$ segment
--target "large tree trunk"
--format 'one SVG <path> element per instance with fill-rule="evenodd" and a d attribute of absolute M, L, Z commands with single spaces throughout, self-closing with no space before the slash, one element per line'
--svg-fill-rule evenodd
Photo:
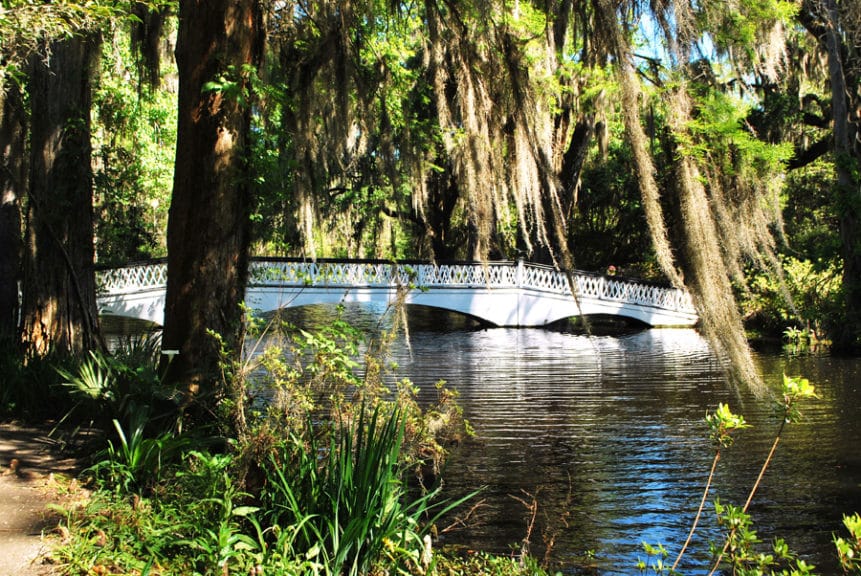
<path fill-rule="evenodd" d="M 25 144 L 26 128 L 26 118 L 23 100 L 17 85 L 0 86 L 0 344 L 12 342 L 16 337 L 18 316 L 18 283 L 21 278 L 21 224 L 20 199 L 23 195 L 26 182 Z"/>
<path fill-rule="evenodd" d="M 163 349 L 179 351 L 171 360 L 163 360 L 166 379 L 187 391 L 187 402 L 196 404 L 198 413 L 213 405 L 221 389 L 221 342 L 232 359 L 240 354 L 244 329 L 240 304 L 244 299 L 249 259 L 251 183 L 248 149 L 250 116 L 248 67 L 257 67 L 261 50 L 262 32 L 262 10 L 255 0 L 217 0 L 209 1 L 181 0 L 179 8 L 180 25 L 176 53 L 180 80 L 178 130 L 174 186 L 168 226 L 168 270 Z"/>
<path fill-rule="evenodd" d="M 95 38 L 74 37 L 52 43 L 45 52 L 48 58 L 34 57 L 30 70 L 31 134 L 31 157 L 23 288 L 22 325 L 23 340 L 30 354 L 43 355 L 48 353 L 75 354 L 94 347 L 99 342 L 95 293 L 90 134 L 91 74 L 99 43 Z"/>

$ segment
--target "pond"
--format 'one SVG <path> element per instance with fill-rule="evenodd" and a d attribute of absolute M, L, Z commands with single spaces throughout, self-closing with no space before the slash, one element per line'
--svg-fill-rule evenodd
<path fill-rule="evenodd" d="M 530 553 L 566 574 L 633 574 L 644 555 L 642 542 L 664 545 L 670 551 L 670 564 L 683 544 L 701 498 L 713 456 L 704 416 L 723 401 L 753 425 L 738 435 L 735 445 L 723 452 L 710 498 L 742 506 L 757 476 L 780 425 L 770 403 L 729 385 L 707 344 L 695 330 L 655 329 L 592 337 L 564 330 L 481 328 L 435 311 L 411 310 L 408 337 L 398 338 L 390 350 L 399 378 L 410 378 L 429 402 L 440 379 L 454 389 L 476 435 L 454 449 L 444 472 L 445 494 L 453 498 L 485 486 L 464 526 L 442 533 L 442 542 L 465 549 L 517 554 L 528 537 Z M 843 531 L 841 514 L 861 511 L 861 392 L 859 359 L 763 354 L 757 355 L 767 382 L 777 387 L 783 373 L 808 377 L 822 398 L 802 406 L 804 421 L 787 426 L 750 509 L 759 537 L 767 542 L 779 536 L 823 574 L 838 573 L 831 537 Z M 713 506 L 709 504 L 680 570 L 686 574 L 707 574 L 709 542 L 719 540 Z M 373 326 L 379 318 L 373 310 L 349 309 L 347 319 L 356 325 Z M 298 315 L 299 322 L 325 321 L 333 312 L 308 309 Z M 534 524 L 530 531 L 532 505 L 536 507 Z"/>

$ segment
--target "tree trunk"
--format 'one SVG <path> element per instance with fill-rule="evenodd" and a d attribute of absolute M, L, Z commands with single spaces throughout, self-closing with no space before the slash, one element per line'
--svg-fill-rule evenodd
<path fill-rule="evenodd" d="M 837 349 L 856 350 L 861 346 L 861 181 L 858 176 L 861 166 L 861 148 L 859 144 L 858 124 L 861 113 L 861 96 L 858 51 L 847 47 L 842 38 L 856 38 L 861 31 L 846 28 L 854 23 L 841 20 L 838 3 L 833 0 L 824 0 L 820 2 L 803 2 L 800 21 L 819 42 L 827 57 L 832 110 L 834 159 L 837 181 L 838 206 L 840 206 L 839 222 L 843 262 L 843 284 L 846 321 L 835 336 L 834 344 Z"/>
<path fill-rule="evenodd" d="M 42 355 L 49 353 L 77 354 L 96 346 L 99 340 L 95 291 L 90 134 L 91 74 L 99 44 L 96 38 L 74 37 L 52 43 L 45 52 L 48 58 L 32 58 L 30 74 L 31 130 L 31 155 L 22 305 L 22 336 L 29 354 Z"/>
<path fill-rule="evenodd" d="M 17 331 L 19 309 L 18 304 L 18 284 L 21 278 L 21 248 L 22 244 L 20 202 L 26 182 L 25 144 L 26 140 L 26 117 L 23 100 L 17 85 L 0 87 L 0 345 L 14 341 Z"/>
<path fill-rule="evenodd" d="M 429 199 L 419 219 L 423 229 L 418 232 L 428 239 L 431 247 L 431 255 L 434 260 L 453 260 L 464 255 L 458 255 L 457 250 L 460 246 L 455 238 L 456 234 L 452 225 L 452 215 L 457 205 L 459 195 L 456 182 L 452 179 L 450 171 L 442 173 L 431 173 L 428 177 L 428 193 Z"/>
<path fill-rule="evenodd" d="M 838 8 L 834 0 L 824 0 L 823 5 L 826 32 L 823 40 L 828 58 L 829 79 L 831 84 L 835 162 L 839 199 L 842 210 L 840 217 L 840 232 L 844 264 L 843 281 L 847 320 L 845 333 L 838 336 L 837 347 L 857 349 L 861 344 L 861 184 L 857 175 L 861 167 L 861 155 L 857 149 L 853 149 L 853 143 L 857 143 L 857 116 L 854 123 L 849 117 L 858 113 L 855 109 L 850 112 L 850 99 L 858 97 L 857 84 L 848 83 L 847 72 L 852 69 L 844 59 L 849 53 L 842 44 L 838 31 L 840 27 Z"/>
<path fill-rule="evenodd" d="M 244 331 L 240 304 L 244 299 L 249 260 L 251 181 L 248 151 L 250 116 L 249 94 L 251 89 L 248 69 L 258 64 L 262 40 L 262 11 L 256 0 L 217 0 L 206 2 L 182 0 L 179 6 L 179 31 L 176 52 L 180 82 L 177 149 L 173 192 L 167 233 L 168 269 L 163 349 L 178 351 L 178 355 L 164 357 L 162 369 L 167 380 L 181 387 L 198 412 L 213 407 L 221 391 L 221 342 L 231 359 L 239 357 Z"/>

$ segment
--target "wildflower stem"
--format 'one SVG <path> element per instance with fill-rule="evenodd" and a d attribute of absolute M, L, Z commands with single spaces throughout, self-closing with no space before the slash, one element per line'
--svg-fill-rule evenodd
<path fill-rule="evenodd" d="M 671 568 L 671 572 L 675 571 L 676 568 L 679 563 L 692 539 L 693 535 L 695 531 L 704 508 L 717 465 L 720 458 L 720 451 L 718 450 L 715 455 L 699 507 L 686 540 Z"/>
<path fill-rule="evenodd" d="M 747 513 L 750 503 L 760 484 L 765 472 L 768 467 L 778 445 L 780 440 L 783 428 L 785 424 L 784 420 L 773 443 L 769 453 L 750 492 L 742 511 L 743 513 Z M 708 576 L 712 576 L 719 567 L 723 557 L 727 551 L 734 535 L 736 531 L 736 527 L 734 526 L 727 537 L 723 549 L 717 558 Z"/>

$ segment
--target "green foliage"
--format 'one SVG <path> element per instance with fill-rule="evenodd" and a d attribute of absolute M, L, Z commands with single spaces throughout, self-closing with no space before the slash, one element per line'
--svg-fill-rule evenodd
<path fill-rule="evenodd" d="M 747 512 L 751 502 L 770 463 L 780 439 L 785 425 L 798 422 L 802 417 L 798 406 L 801 401 L 817 398 L 814 386 L 805 378 L 784 375 L 781 386 L 781 395 L 775 402 L 775 412 L 780 416 L 780 424 L 770 451 L 764 463 L 743 507 L 715 503 L 719 524 L 727 529 L 727 534 L 722 550 L 716 547 L 712 547 L 716 559 L 713 570 L 720 566 L 723 558 L 727 557 L 734 573 L 745 575 L 781 574 L 805 575 L 812 573 L 813 568 L 791 554 L 783 541 L 777 538 L 773 545 L 773 554 L 757 552 L 757 546 L 760 542 L 753 528 L 751 519 Z"/>
<path fill-rule="evenodd" d="M 175 434 L 170 431 L 163 432 L 156 437 L 144 437 L 147 423 L 146 413 L 139 413 L 133 420 L 129 436 L 117 420 L 112 421 L 118 437 L 117 444 L 108 439 L 108 446 L 100 460 L 88 470 L 99 485 L 106 489 L 113 489 L 119 494 L 150 491 L 160 480 L 165 467 L 175 462 L 179 457 L 183 448 L 188 444 L 189 439 Z"/>
<path fill-rule="evenodd" d="M 402 412 L 406 428 L 404 459 L 419 469 L 430 465 L 436 472 L 446 455 L 446 447 L 471 431 L 457 403 L 457 393 L 438 382 L 436 402 L 421 407 L 416 400 L 417 389 L 407 380 L 401 380 L 393 386 L 385 381 L 391 367 L 386 364 L 387 348 L 394 331 L 369 339 L 359 330 L 339 318 L 312 332 L 279 322 L 277 316 L 263 327 L 254 327 L 260 339 L 249 355 L 249 360 L 242 370 L 242 378 L 249 380 L 248 388 L 254 395 L 266 390 L 265 406 L 253 400 L 249 408 L 249 442 L 245 449 L 253 460 L 267 459 L 268 447 L 286 432 L 299 432 L 306 426 L 308 414 L 313 414 L 316 421 L 324 425 L 346 421 L 358 417 L 359 405 L 397 407 Z"/>
<path fill-rule="evenodd" d="M 710 431 L 710 439 L 719 447 L 730 447 L 734 442 L 733 432 L 749 427 L 742 416 L 732 413 L 728 406 L 720 402 L 715 412 L 706 415 L 705 419 Z"/>
<path fill-rule="evenodd" d="M 31 54 L 38 54 L 42 51 L 46 40 L 58 40 L 71 36 L 108 28 L 110 25 L 131 17 L 128 4 L 118 3 L 112 0 L 79 2 L 71 1 L 44 3 L 37 3 L 30 0 L 4 0 L 0 6 L 0 51 L 4 56 L 0 71 L 0 81 L 9 67 L 21 65 Z M 151 6 L 166 5 L 168 2 L 148 2 Z M 0 82 L 0 91 L 4 88 Z"/>
<path fill-rule="evenodd" d="M 799 407 L 799 403 L 804 400 L 817 399 L 818 397 L 815 391 L 815 387 L 810 383 L 808 379 L 801 377 L 792 377 L 784 374 L 781 389 L 782 398 L 775 401 L 775 409 L 780 416 L 782 424 L 799 422 L 802 417 Z"/>
<path fill-rule="evenodd" d="M 202 573 L 209 573 L 215 570 L 224 573 L 230 572 L 229 565 L 238 565 L 239 569 L 246 571 L 254 565 L 255 555 L 259 548 L 253 534 L 247 534 L 241 523 L 242 519 L 249 517 L 258 509 L 252 506 L 237 506 L 243 495 L 236 491 L 228 476 L 223 481 L 224 490 L 221 494 L 202 499 L 198 504 L 209 510 L 210 514 L 214 513 L 212 520 L 190 531 L 194 533 L 192 538 L 178 540 L 177 544 L 188 547 L 192 552 L 187 556 L 191 563 Z"/>
<path fill-rule="evenodd" d="M 0 408 L 18 417 L 58 421 L 57 428 L 68 425 L 74 428 L 94 422 L 105 429 L 112 429 L 111 420 L 117 418 L 126 427 L 129 423 L 129 417 L 140 410 L 148 410 L 150 419 L 165 428 L 173 424 L 176 413 L 176 403 L 172 390 L 160 385 L 156 374 L 157 340 L 149 338 L 128 340 L 111 355 L 93 351 L 83 358 L 50 355 L 43 358 L 33 358 L 24 366 L 19 355 L 13 352 L 0 356 L 0 367 L 4 376 L 0 381 Z"/>
<path fill-rule="evenodd" d="M 663 574 L 668 573 L 666 567 L 665 562 L 668 556 L 668 552 L 662 544 L 654 545 L 644 542 L 642 544 L 644 551 L 648 559 L 638 559 L 636 566 L 641 573 L 652 572 L 656 574 Z M 670 569 L 669 574 L 675 574 Z"/>
<path fill-rule="evenodd" d="M 705 419 L 709 429 L 709 436 L 715 448 L 715 452 L 712 464 L 700 504 L 692 524 L 687 538 L 671 568 L 670 574 L 676 569 L 693 537 L 710 491 L 716 468 L 721 456 L 721 449 L 731 447 L 735 440 L 732 434 L 737 431 L 748 427 L 742 416 L 732 413 L 727 405 L 720 403 L 714 413 L 707 414 Z M 658 574 L 664 569 L 663 559 L 668 554 L 662 547 L 658 550 L 653 549 L 644 542 L 644 547 L 649 557 L 657 557 L 656 561 L 652 561 L 647 565 Z M 642 572 L 646 569 L 646 563 L 641 561 L 638 566 Z"/>
<path fill-rule="evenodd" d="M 273 422 L 272 428 L 284 426 L 286 430 L 299 429 L 304 423 L 305 415 L 322 409 L 329 405 L 337 407 L 349 392 L 362 384 L 362 379 L 356 374 L 358 349 L 364 338 L 361 332 L 339 318 L 314 332 L 297 329 L 288 324 L 278 324 L 276 319 L 272 321 L 277 329 L 274 334 L 263 333 L 268 339 L 260 353 L 245 370 L 249 374 L 253 374 L 255 388 L 263 388 L 271 391 L 272 396 L 265 410 L 267 418 Z"/>
<path fill-rule="evenodd" d="M 60 386 L 75 403 L 67 412 L 61 421 L 79 422 L 88 420 L 109 430 L 108 423 L 116 433 L 115 438 L 109 438 L 107 448 L 97 456 L 98 461 L 89 469 L 90 475 L 104 488 L 123 494 L 134 492 L 146 492 L 159 482 L 164 468 L 179 459 L 189 439 L 175 433 L 179 412 L 174 391 L 161 385 L 156 373 L 158 359 L 159 338 L 131 340 L 126 347 L 120 347 L 115 356 L 93 351 L 73 369 L 57 368 L 57 373 L 62 379 Z"/>
<path fill-rule="evenodd" d="M 67 387 L 85 405 L 124 414 L 127 421 L 113 420 L 115 435 L 89 472 L 99 495 L 84 509 L 64 511 L 71 537 L 54 555 L 72 573 L 149 571 L 174 574 L 255 573 L 294 574 L 364 574 L 381 567 L 420 573 L 434 561 L 429 531 L 438 517 L 470 496 L 451 502 L 437 501 L 439 490 L 410 489 L 407 480 L 434 450 L 444 451 L 437 440 L 441 431 L 463 420 L 451 394 L 439 384 L 440 403 L 424 418 L 411 386 L 403 381 L 394 393 L 382 384 L 383 369 L 378 356 L 362 378 L 357 376 L 360 333 L 340 320 L 320 332 L 295 331 L 295 364 L 279 351 L 259 353 L 263 361 L 252 369 L 267 370 L 267 384 L 291 389 L 291 395 L 305 394 L 305 403 L 293 403 L 288 417 L 282 408 L 270 410 L 249 409 L 249 425 L 222 455 L 206 451 L 203 440 L 154 425 L 148 405 L 128 396 L 118 384 L 129 369 L 114 358 L 93 354 L 77 371 L 67 373 Z M 232 368 L 225 373 L 228 378 L 242 378 L 242 371 Z M 245 406 L 241 402 L 230 407 L 234 412 Z M 374 346 L 372 354 L 383 354 L 384 349 Z"/>
<path fill-rule="evenodd" d="M 112 43 L 105 43 L 102 58 L 102 75 L 93 96 L 94 112 L 94 154 L 96 168 L 93 175 L 96 224 L 97 250 L 101 264 L 116 264 L 166 255 L 164 235 L 172 185 L 176 137 L 175 95 L 161 88 L 153 89 L 131 81 L 127 71 L 135 67 L 127 30 L 119 28 L 113 31 Z"/>
<path fill-rule="evenodd" d="M 856 575 L 861 574 L 861 515 L 855 513 L 851 515 L 844 515 L 843 519 L 843 523 L 849 533 L 849 538 L 839 537 L 835 536 L 834 541 L 841 567 L 846 574 L 852 574 Z"/>
<path fill-rule="evenodd" d="M 271 475 L 262 498 L 271 525 L 295 526 L 294 552 L 299 558 L 318 559 L 330 574 L 366 574 L 373 565 L 419 567 L 430 562 L 424 536 L 436 518 L 463 500 L 442 507 L 432 502 L 438 491 L 433 491 L 408 499 L 404 479 L 406 470 L 400 457 L 405 425 L 401 412 L 396 409 L 386 416 L 377 407 L 369 416 L 362 410 L 353 425 L 343 424 L 331 433 L 328 446 L 321 446 L 317 437 L 319 433 L 309 422 L 302 437 L 294 437 L 275 455 L 267 469 Z"/>
<path fill-rule="evenodd" d="M 481 551 L 471 551 L 461 556 L 445 553 L 435 556 L 431 574 L 435 574 L 439 576 L 459 576 L 470 575 L 493 576 L 544 576 L 548 574 L 537 562 L 534 558 L 528 556 L 521 559 L 505 556 L 492 555 Z M 555 575 L 560 576 L 561 572 Z"/>
<path fill-rule="evenodd" d="M 725 505 L 716 500 L 715 509 L 718 519 L 718 524 L 727 530 L 728 538 L 726 549 L 732 573 L 741 576 L 784 575 L 801 576 L 813 574 L 814 566 L 808 564 L 792 553 L 784 541 L 778 537 L 773 541 L 770 552 L 758 552 L 758 545 L 762 543 L 753 527 L 752 518 L 742 508 L 731 505 Z M 714 546 L 711 552 L 716 556 L 720 556 L 720 550 Z"/>
<path fill-rule="evenodd" d="M 820 160 L 803 168 L 791 171 L 787 176 L 785 189 L 783 193 L 784 203 L 783 213 L 787 243 L 798 259 L 807 259 L 814 263 L 819 271 L 831 265 L 839 265 L 841 240 L 839 233 L 839 215 L 843 212 L 839 198 L 833 192 L 837 185 L 833 168 L 824 160 Z"/>
<path fill-rule="evenodd" d="M 137 359 L 143 363 L 135 365 L 101 352 L 92 351 L 74 368 L 58 367 L 56 370 L 62 380 L 60 384 L 74 403 L 62 419 L 74 418 L 79 421 L 96 421 L 105 428 L 109 428 L 113 419 L 117 419 L 124 428 L 134 427 L 143 420 L 164 430 L 175 425 L 178 414 L 177 396 L 174 390 L 161 384 L 156 371 L 155 359 L 144 352 L 137 353 L 129 352 L 129 361 Z"/>
<path fill-rule="evenodd" d="M 203 83 L 202 92 L 207 93 L 216 93 L 226 100 L 236 102 L 242 109 L 250 106 L 252 99 L 252 85 L 256 80 L 257 71 L 253 65 L 245 65 L 238 69 L 236 66 L 230 65 L 213 80 Z"/>
<path fill-rule="evenodd" d="M 785 424 L 799 422 L 801 415 L 798 406 L 801 401 L 817 398 L 814 386 L 804 377 L 783 376 L 780 398 L 775 400 L 775 410 L 780 418 L 780 423 L 774 442 L 744 505 L 722 504 L 718 498 L 714 503 L 718 525 L 724 528 L 726 535 L 723 543 L 710 543 L 710 549 L 714 562 L 709 574 L 713 574 L 721 567 L 727 564 L 733 575 L 744 576 L 775 576 L 779 575 L 808 576 L 813 574 L 814 566 L 809 565 L 794 554 L 782 539 L 776 538 L 767 552 L 762 551 L 762 543 L 753 526 L 753 521 L 747 511 L 778 444 Z M 710 432 L 710 439 L 717 449 L 701 504 L 700 511 L 705 502 L 720 455 L 720 450 L 734 444 L 733 432 L 748 427 L 743 417 L 732 413 L 726 405 L 720 403 L 716 411 L 705 416 Z M 670 568 L 666 563 L 668 552 L 662 545 L 642 544 L 648 557 L 638 561 L 637 568 L 641 573 L 668 574 L 677 574 L 676 569 L 694 533 L 700 516 L 698 511 L 689 535 L 677 558 Z M 841 542 L 837 548 L 850 551 L 851 547 Z"/>
<path fill-rule="evenodd" d="M 701 87 L 703 93 L 697 101 L 698 115 L 688 126 L 694 139 L 686 150 L 699 158 L 721 163 L 721 174 L 726 177 L 743 176 L 749 179 L 768 177 L 781 171 L 783 163 L 792 156 L 792 146 L 788 144 L 776 145 L 759 139 L 750 130 L 746 123 L 746 118 L 749 113 L 749 105 L 728 93 Z"/>
<path fill-rule="evenodd" d="M 259 559 L 253 553 L 257 548 L 253 532 L 247 530 L 246 518 L 255 510 L 240 503 L 245 496 L 236 489 L 230 470 L 233 458 L 190 449 L 182 458 L 166 468 L 159 482 L 154 485 L 149 497 L 135 494 L 131 499 L 126 494 L 113 491 L 97 491 L 83 507 L 65 510 L 64 515 L 70 536 L 52 554 L 69 574 L 116 573 L 211 574 L 227 572 L 235 565 L 247 573 Z"/>
<path fill-rule="evenodd" d="M 840 266 L 836 262 L 800 260 L 793 257 L 784 257 L 783 262 L 783 285 L 769 274 L 757 273 L 749 280 L 748 293 L 743 297 L 742 306 L 748 325 L 759 327 L 769 333 L 783 334 L 791 345 L 812 344 L 827 340 L 829 332 L 840 316 L 842 295 Z"/>
<path fill-rule="evenodd" d="M 799 10 L 797 3 L 783 0 L 744 0 L 722 8 L 706 3 L 701 7 L 700 24 L 707 31 L 718 48 L 725 53 L 735 53 L 740 50 L 751 64 L 756 64 L 760 61 L 754 47 L 776 21 L 790 23 Z"/>
<path fill-rule="evenodd" d="M 389 7 L 357 4 L 342 12 L 342 23 L 333 27 L 334 20 L 315 13 L 321 6 L 299 15 L 281 30 L 283 42 L 273 54 L 260 87 L 262 113 L 255 118 L 255 172 L 260 175 L 259 200 L 255 217 L 259 250 L 295 253 L 312 245 L 316 256 L 401 257 L 400 247 L 416 248 L 411 231 L 409 169 L 401 165 L 433 145 L 433 121 L 415 108 L 427 109 L 431 102 L 415 92 L 421 86 L 419 41 L 422 24 L 419 11 L 407 10 L 395 17 Z M 362 94 L 343 97 L 344 90 L 356 90 Z M 338 43 L 330 39 L 346 34 Z"/>
<path fill-rule="evenodd" d="M 651 241 L 643 224 L 645 218 L 640 198 L 633 160 L 629 147 L 614 141 L 604 161 L 591 163 L 584 168 L 580 192 L 569 233 L 570 243 L 578 249 L 577 266 L 589 270 L 599 270 L 610 264 L 626 269 L 626 273 L 643 277 L 643 263 L 647 262 L 652 252 Z M 632 266 L 637 266 L 640 270 L 631 270 Z"/>

